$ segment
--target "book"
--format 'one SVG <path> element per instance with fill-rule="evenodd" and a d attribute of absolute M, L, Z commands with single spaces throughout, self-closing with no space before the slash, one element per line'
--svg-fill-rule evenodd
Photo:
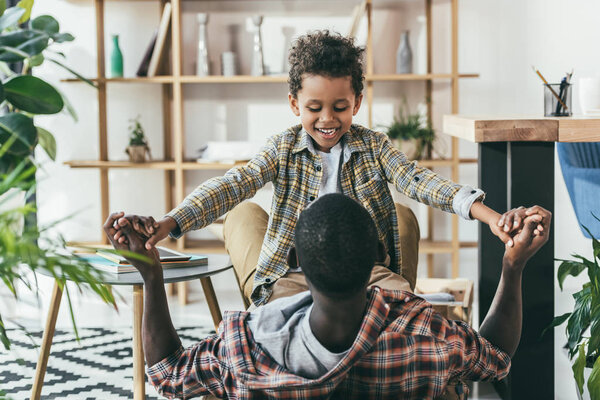
<path fill-rule="evenodd" d="M 164 46 L 171 18 L 171 9 L 172 11 L 171 3 L 166 3 L 164 7 L 160 23 L 158 28 L 156 41 L 148 69 L 147 77 L 152 77 L 156 75 L 162 53 L 164 49 Z"/>
<path fill-rule="evenodd" d="M 133 265 L 129 264 L 123 264 L 117 263 L 97 254 L 78 254 L 78 256 L 88 262 L 93 266 L 100 270 L 110 273 L 124 273 L 137 271 Z M 183 261 L 161 262 L 163 269 L 178 268 L 184 268 L 208 265 L 208 257 L 200 255 L 192 255 L 188 261 Z"/>
<path fill-rule="evenodd" d="M 156 29 L 153 34 L 150 42 L 146 50 L 138 68 L 136 74 L 136 76 L 140 77 L 144 77 L 148 75 L 148 70 L 150 62 L 155 46 L 158 33 L 158 29 Z"/>
<path fill-rule="evenodd" d="M 190 260 L 192 256 L 181 253 L 174 250 L 159 246 L 157 246 L 158 254 L 161 262 L 167 262 L 186 261 Z M 131 264 L 126 258 L 118 254 L 111 252 L 101 250 L 97 250 L 96 253 L 101 256 L 113 262 L 120 264 Z"/>

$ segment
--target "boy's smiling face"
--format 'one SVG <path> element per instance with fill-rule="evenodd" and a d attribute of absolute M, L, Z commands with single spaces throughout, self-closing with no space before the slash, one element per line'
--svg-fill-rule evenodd
<path fill-rule="evenodd" d="M 333 78 L 320 75 L 305 75 L 302 79 L 302 88 L 298 92 L 296 98 L 289 94 L 290 107 L 296 116 L 300 116 L 302 125 L 314 141 L 316 149 L 325 152 L 329 152 L 331 148 L 337 144 L 343 135 L 349 130 L 352 123 L 352 117 L 359 111 L 363 95 L 356 96 L 352 88 L 351 77 L 341 77 Z"/>

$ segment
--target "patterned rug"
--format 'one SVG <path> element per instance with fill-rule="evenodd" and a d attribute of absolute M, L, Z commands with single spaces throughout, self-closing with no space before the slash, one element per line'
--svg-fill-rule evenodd
<path fill-rule="evenodd" d="M 80 343 L 77 342 L 72 330 L 57 330 L 55 333 L 42 390 L 42 399 L 79 400 L 123 400 L 132 398 L 132 328 L 107 329 L 101 328 L 79 328 Z M 29 399 L 39 353 L 32 340 L 39 346 L 43 332 L 30 332 L 31 338 L 20 330 L 9 330 L 8 334 L 12 343 L 11 351 L 0 351 L 0 388 L 6 392 L 9 398 L 14 400 Z M 211 327 L 189 327 L 176 329 L 185 347 L 214 332 Z M 146 399 L 158 399 L 156 391 L 146 382 Z"/>

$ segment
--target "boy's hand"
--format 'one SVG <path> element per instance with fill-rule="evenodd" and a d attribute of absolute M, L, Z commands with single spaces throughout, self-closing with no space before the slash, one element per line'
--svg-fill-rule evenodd
<path fill-rule="evenodd" d="M 157 223 L 152 216 L 141 216 L 132 214 L 128 214 L 123 217 L 129 220 L 134 231 L 144 236 L 144 240 L 146 249 L 149 250 L 155 246 L 159 242 L 167 237 L 171 231 L 177 227 L 176 221 L 170 217 L 166 217 Z M 118 228 L 113 238 L 120 243 L 127 243 L 127 238 Z"/>
<path fill-rule="evenodd" d="M 549 234 L 542 233 L 549 230 L 552 217 L 552 213 L 538 206 L 534 206 L 526 210 L 526 217 L 521 221 L 522 229 L 517 232 L 513 238 L 514 244 L 512 247 L 506 246 L 503 262 L 512 268 L 523 268 L 526 262 L 549 240 Z M 542 228 L 541 232 L 539 229 L 540 225 Z"/>
<path fill-rule="evenodd" d="M 534 214 L 537 212 L 538 208 L 547 212 L 547 211 L 538 206 L 534 206 L 528 209 L 522 206 L 506 212 L 497 219 L 497 221 L 491 220 L 489 224 L 491 231 L 504 242 L 507 246 L 512 247 L 514 243 L 513 238 L 523 227 L 525 218 Z M 544 230 L 544 226 L 540 223 L 535 227 L 534 232 L 535 235 L 541 235 Z"/>
<path fill-rule="evenodd" d="M 133 228 L 130 220 L 125 217 L 123 212 L 111 214 L 108 218 L 103 227 L 105 232 L 115 249 L 120 250 L 126 250 L 137 253 L 150 259 L 150 263 L 135 259 L 125 256 L 130 263 L 144 276 L 146 276 L 161 266 L 158 255 L 158 251 L 154 247 L 150 250 L 146 249 L 144 245 L 145 239 L 142 235 L 136 232 Z M 116 233 L 120 233 L 119 239 L 126 239 L 124 240 L 115 240 Z"/>

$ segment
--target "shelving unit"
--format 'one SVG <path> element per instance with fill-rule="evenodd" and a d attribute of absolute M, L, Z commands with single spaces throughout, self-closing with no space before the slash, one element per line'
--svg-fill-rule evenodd
<path fill-rule="evenodd" d="M 165 54 L 170 54 L 169 62 L 163 62 L 163 71 L 166 75 L 147 78 L 109 78 L 105 77 L 104 12 L 105 0 L 94 0 L 96 16 L 97 76 L 93 80 L 97 86 L 99 122 L 99 151 L 97 160 L 73 160 L 65 163 L 73 168 L 94 168 L 100 171 L 100 195 L 102 220 L 106 219 L 110 211 L 108 170 L 130 168 L 164 170 L 165 187 L 173 189 L 165 194 L 166 211 L 170 210 L 186 197 L 184 171 L 197 170 L 213 170 L 217 174 L 234 166 L 234 164 L 200 163 L 184 159 L 184 101 L 183 90 L 185 85 L 246 83 L 251 84 L 285 84 L 288 76 L 211 76 L 203 77 L 182 75 L 182 51 L 181 0 L 170 0 L 172 7 L 170 38 Z M 138 164 L 122 161 L 111 161 L 108 156 L 107 121 L 107 85 L 130 83 L 157 84 L 162 86 L 163 134 L 164 148 L 162 160 Z M 367 31 L 365 104 L 368 109 L 368 124 L 372 125 L 373 118 L 374 82 L 421 81 L 425 83 L 425 98 L 432 99 L 433 83 L 437 81 L 449 81 L 452 101 L 451 112 L 458 113 L 459 79 L 479 77 L 474 73 L 458 73 L 458 0 L 448 0 L 451 4 L 451 71 L 447 73 L 432 73 L 432 0 L 424 0 L 427 32 L 427 74 L 374 74 L 374 68 L 372 16 L 374 0 L 366 0 Z M 459 249 L 476 246 L 473 242 L 460 243 L 458 236 L 458 216 L 452 216 L 452 232 L 450 241 L 439 241 L 434 238 L 433 213 L 429 208 L 429 235 L 426 240 L 421 241 L 420 252 L 427 255 L 428 273 L 432 275 L 434 254 L 452 254 L 452 277 L 459 276 Z M 459 159 L 458 139 L 452 137 L 451 158 L 420 161 L 421 165 L 431 168 L 448 166 L 451 170 L 451 179 L 459 181 L 459 164 L 464 163 L 476 163 L 477 159 Z M 170 244 L 179 250 L 205 252 L 224 251 L 222 246 L 213 241 L 200 243 L 187 239 Z M 429 101 L 428 112 L 431 119 L 432 105 Z M 162 10 L 166 1 L 160 0 Z M 80 82 L 68 78 L 66 82 Z M 188 295 L 183 290 L 182 300 Z"/>

